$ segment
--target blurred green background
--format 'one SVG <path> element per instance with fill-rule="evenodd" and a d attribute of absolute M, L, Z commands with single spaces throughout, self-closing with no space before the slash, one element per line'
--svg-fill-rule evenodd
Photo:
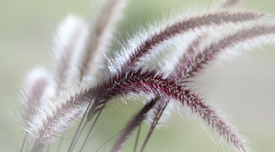
<path fill-rule="evenodd" d="M 19 94 L 25 77 L 32 68 L 43 65 L 48 68 L 52 68 L 51 61 L 51 50 L 53 42 L 52 39 L 58 24 L 70 13 L 77 15 L 89 20 L 92 13 L 95 2 L 90 0 L 73 1 L 63 0 L 56 1 L 54 0 L 26 0 L 22 1 L 8 0 L 1 0 L 0 11 L 0 120 L 0 152 L 19 151 L 24 135 L 20 122 L 20 114 L 22 111 L 22 106 L 19 100 Z M 213 103 L 228 117 L 229 121 L 237 127 L 240 133 L 246 137 L 251 146 L 254 151 L 265 152 L 271 152 L 275 150 L 274 146 L 275 140 L 275 51 L 274 46 L 270 46 L 256 51 L 247 52 L 243 55 L 232 61 L 223 61 L 216 65 L 212 65 L 199 76 L 197 86 L 198 90 L 206 97 L 209 102 Z M 224 144 L 220 144 L 218 140 L 209 128 L 205 127 L 201 127 L 200 122 L 189 118 L 185 113 L 181 113 L 182 117 L 176 111 L 171 115 L 171 119 L 166 120 L 165 127 L 155 130 L 145 151 L 165 151 L 208 152 L 233 151 Z M 185 10 L 191 8 L 210 6 L 213 1 L 196 0 L 198 1 L 184 0 L 130 0 L 129 4 L 125 12 L 124 19 L 120 24 L 116 34 L 121 34 L 123 39 L 127 33 L 131 35 L 142 25 L 160 18 L 162 14 L 169 14 L 171 10 Z M 103 114 L 99 122 L 93 137 L 89 143 L 86 150 L 93 151 L 99 147 L 102 143 L 121 129 L 126 123 L 130 116 L 137 112 L 137 107 L 141 107 L 141 104 L 129 103 L 129 105 L 109 105 Z M 242 3 L 240 7 L 258 10 L 262 12 L 266 12 L 274 16 L 275 12 L 275 0 L 247 0 Z M 132 139 L 123 151 L 132 151 L 133 145 Z M 143 126 L 142 131 L 142 139 L 148 131 L 148 126 Z M 110 143 L 106 145 L 105 150 L 108 151 L 108 147 L 113 144 Z M 68 135 L 74 132 L 68 131 Z M 55 151 L 53 147 L 51 151 Z"/>

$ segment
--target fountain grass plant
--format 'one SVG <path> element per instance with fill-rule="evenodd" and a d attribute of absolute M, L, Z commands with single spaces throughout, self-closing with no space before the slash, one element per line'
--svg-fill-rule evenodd
<path fill-rule="evenodd" d="M 115 99 L 121 99 L 128 103 L 127 97 L 135 96 L 144 105 L 137 113 L 130 117 L 128 122 L 115 137 L 114 143 L 110 151 L 114 152 L 121 151 L 136 129 L 138 132 L 133 151 L 144 151 L 149 139 L 159 122 L 167 111 L 187 107 L 192 114 L 198 117 L 223 139 L 237 151 L 248 152 L 249 148 L 245 141 L 231 124 L 192 87 L 191 83 L 195 81 L 196 76 L 210 64 L 225 56 L 231 56 L 238 53 L 241 48 L 247 49 L 269 43 L 274 43 L 275 25 L 265 22 L 266 14 L 248 10 L 237 9 L 233 7 L 239 2 L 234 0 L 228 0 L 222 3 L 221 7 L 209 9 L 197 9 L 197 11 L 174 14 L 156 23 L 140 30 L 137 34 L 122 44 L 120 50 L 114 50 L 110 43 L 116 39 L 113 35 L 118 21 L 122 16 L 123 8 L 127 5 L 127 0 L 105 0 L 99 3 L 98 9 L 93 21 L 89 24 L 82 19 L 70 14 L 59 26 L 56 35 L 54 49 L 54 70 L 50 71 L 42 67 L 33 70 L 30 74 L 23 89 L 24 94 L 22 99 L 25 106 L 22 115 L 24 123 L 23 127 L 26 132 L 21 151 L 39 152 L 52 143 L 58 135 L 66 137 L 65 132 L 75 121 L 79 123 L 69 145 L 65 145 L 60 141 L 58 151 L 61 146 L 68 146 L 67 151 L 83 151 L 97 121 L 107 105 Z M 139 134 L 142 124 L 147 121 L 150 126 L 148 133 L 141 146 L 138 146 Z M 83 130 L 91 124 L 88 132 L 84 135 Z M 83 142 L 78 142 L 81 136 L 85 136 Z M 77 144 L 80 148 L 76 150 Z"/>

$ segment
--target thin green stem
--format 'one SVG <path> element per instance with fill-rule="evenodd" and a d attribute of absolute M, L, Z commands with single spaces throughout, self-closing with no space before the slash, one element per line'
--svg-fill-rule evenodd
<path fill-rule="evenodd" d="M 26 140 L 27 136 L 27 132 L 24 137 L 24 138 L 21 148 L 20 152 L 23 152 L 24 147 Z"/>
<path fill-rule="evenodd" d="M 100 146 L 95 152 L 97 152 L 105 145 L 111 140 L 122 132 L 123 130 L 120 131 L 116 133 L 116 134 L 111 137 Z"/>
<path fill-rule="evenodd" d="M 70 144 L 70 146 L 68 150 L 68 152 L 72 152 L 78 140 L 81 133 L 82 133 L 83 129 L 85 126 L 87 122 L 86 122 L 81 130 L 80 134 L 79 132 L 80 128 L 83 122 L 86 115 L 91 104 L 91 102 L 89 102 L 89 103 L 81 120 L 76 131 L 72 140 Z M 77 136 L 78 134 L 78 138 Z"/>
<path fill-rule="evenodd" d="M 140 151 L 141 152 L 143 152 L 148 142 L 150 137 L 153 132 L 153 131 L 158 123 L 158 122 L 166 107 L 168 103 L 168 101 L 166 101 L 165 104 L 165 106 L 158 112 L 156 118 L 155 116 L 154 122 L 153 122 L 149 131 L 147 135 Z"/>
<path fill-rule="evenodd" d="M 83 143 L 79 152 L 82 152 L 83 149 L 86 144 L 87 141 L 89 136 L 91 133 L 100 115 L 104 108 L 104 105 L 100 110 L 98 114 L 97 115 L 97 116 L 94 121 L 85 139 Z"/>
<path fill-rule="evenodd" d="M 141 129 L 141 125 L 139 125 L 137 134 L 135 143 L 134 147 L 133 152 L 136 152 L 137 147 L 140 133 Z"/>

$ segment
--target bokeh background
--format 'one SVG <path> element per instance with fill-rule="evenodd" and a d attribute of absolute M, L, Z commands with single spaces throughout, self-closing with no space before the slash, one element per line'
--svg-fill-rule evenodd
<path fill-rule="evenodd" d="M 0 11 L 0 152 L 19 151 L 24 136 L 24 132 L 21 127 L 20 118 L 20 114 L 22 111 L 22 106 L 19 100 L 19 93 L 26 75 L 34 67 L 43 65 L 50 69 L 52 68 L 51 58 L 52 40 L 56 28 L 60 21 L 70 13 L 77 15 L 89 20 L 92 13 L 95 2 L 91 0 L 72 1 L 64 0 L 26 0 L 22 1 L 8 0 L 1 0 Z M 252 147 L 253 151 L 264 152 L 270 152 L 275 151 L 274 145 L 275 139 L 275 45 L 247 52 L 241 56 L 233 60 L 220 62 L 216 65 L 213 64 L 199 76 L 197 86 L 201 93 L 206 97 L 208 101 L 216 105 L 238 129 L 241 134 L 245 136 Z M 184 113 L 179 114 L 175 111 L 165 123 L 165 127 L 155 130 L 146 149 L 148 151 L 165 151 L 208 152 L 233 151 L 224 144 L 220 144 L 218 140 L 209 128 L 205 127 L 201 127 L 200 123 L 196 120 L 191 119 Z M 139 27 L 155 20 L 161 18 L 161 14 L 169 14 L 171 10 L 182 10 L 205 6 L 211 6 L 210 3 L 217 3 L 217 1 L 193 0 L 131 0 L 125 12 L 124 19 L 120 24 L 116 34 L 119 35 L 118 39 L 124 39 L 126 34 L 132 35 Z M 86 150 L 93 151 L 99 147 L 102 143 L 121 129 L 126 123 L 130 116 L 134 114 L 142 104 L 129 102 L 128 105 L 121 104 L 114 106 L 109 106 L 102 116 Z M 245 0 L 241 3 L 240 7 L 258 10 L 262 12 L 270 13 L 275 18 L 275 0 Z M 132 139 L 123 151 L 132 151 L 133 145 Z M 142 126 L 142 139 L 148 131 L 148 126 Z M 103 150 L 107 150 L 113 143 L 108 143 Z M 71 129 L 66 137 L 73 133 L 73 129 Z M 54 145 L 50 151 L 56 151 Z"/>

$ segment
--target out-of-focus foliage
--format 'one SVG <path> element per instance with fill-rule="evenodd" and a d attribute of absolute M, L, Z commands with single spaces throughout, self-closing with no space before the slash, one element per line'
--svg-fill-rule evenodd
<path fill-rule="evenodd" d="M 21 104 L 18 99 L 19 90 L 26 75 L 35 65 L 46 65 L 51 68 L 50 59 L 50 52 L 52 44 L 52 36 L 59 22 L 71 12 L 77 15 L 84 16 L 88 19 L 90 15 L 94 2 L 89 0 L 79 1 L 57 1 L 53 0 L 41 1 L 32 0 L 16 1 L 1 0 L 0 9 L 0 117 L 0 151 L 19 151 L 23 138 L 24 134 L 19 117 L 21 110 Z M 241 57 L 233 62 L 228 61 L 220 65 L 212 67 L 208 70 L 200 77 L 199 88 L 211 102 L 220 105 L 220 109 L 226 114 L 231 114 L 230 118 L 239 129 L 240 133 L 246 136 L 253 149 L 257 151 L 274 151 L 275 129 L 275 111 L 274 113 L 275 101 L 274 91 L 275 85 L 275 46 L 246 53 L 245 57 Z M 175 151 L 222 151 L 222 146 L 216 146 L 209 138 L 207 133 L 194 121 L 192 121 L 184 114 L 182 118 L 176 112 L 171 116 L 175 118 L 168 121 L 165 125 L 170 127 L 160 129 L 155 131 L 147 147 L 147 151 L 168 151 L 172 149 Z M 194 8 L 203 6 L 207 7 L 212 2 L 201 0 L 194 1 L 188 0 L 131 0 L 125 14 L 125 19 L 121 23 L 117 34 L 118 40 L 125 39 L 126 31 L 130 31 L 130 36 L 141 25 L 160 19 L 162 14 L 169 14 L 171 10 L 178 10 Z M 130 117 L 126 116 L 133 115 L 136 111 L 136 107 L 141 104 L 131 103 L 128 105 L 116 105 L 117 109 L 108 109 L 103 115 L 98 123 L 97 129 L 91 146 L 96 148 L 102 143 L 122 128 Z M 275 14 L 274 6 L 275 0 L 245 0 L 240 7 L 251 8 L 264 12 Z M 148 127 L 143 127 L 141 139 L 146 134 Z M 128 145 L 125 150 L 132 151 L 132 145 Z M 242 109 L 243 105 L 251 105 L 246 109 Z M 134 142 L 132 138 L 130 144 Z M 120 121 L 122 123 L 114 123 Z M 109 126 L 115 124 L 115 126 Z"/>

